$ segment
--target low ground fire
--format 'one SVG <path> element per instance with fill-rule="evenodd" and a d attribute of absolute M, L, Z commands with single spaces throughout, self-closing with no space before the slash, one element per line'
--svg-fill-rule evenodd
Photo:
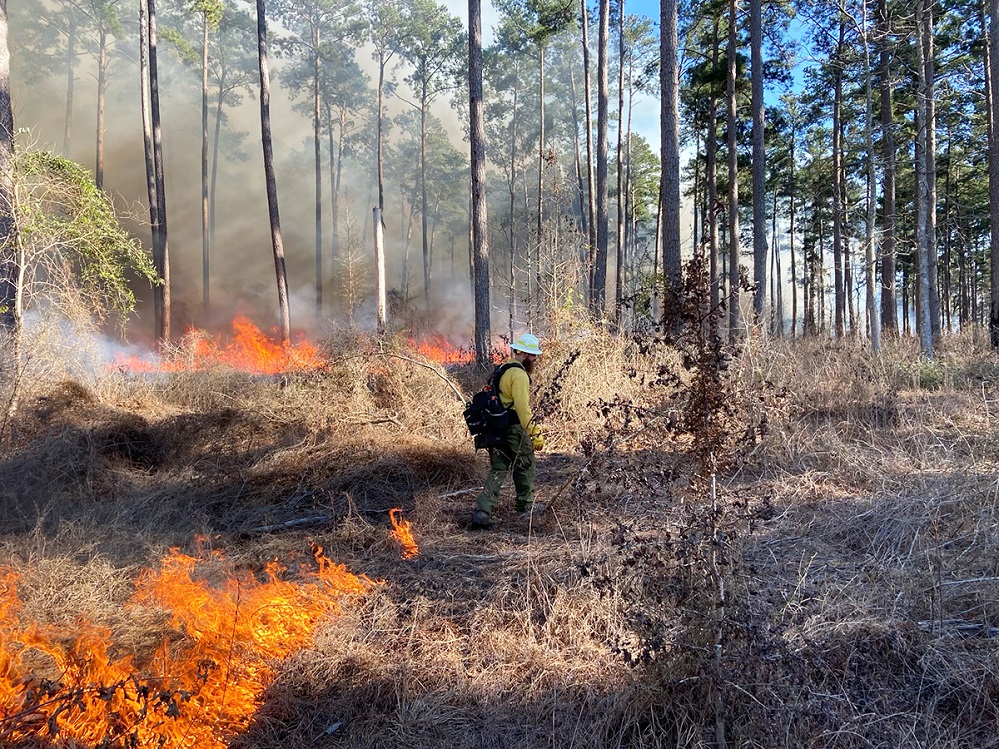
<path fill-rule="evenodd" d="M 133 356 L 117 360 L 113 366 L 134 372 L 160 372 L 201 371 L 219 368 L 228 368 L 253 374 L 271 375 L 293 371 L 314 370 L 326 365 L 327 361 L 316 346 L 300 335 L 295 343 L 283 344 L 270 338 L 246 317 L 238 316 L 232 322 L 233 335 L 227 340 L 199 329 L 189 329 L 179 344 L 164 355 L 153 360 Z"/>
<path fill-rule="evenodd" d="M 46 735 L 66 746 L 156 746 L 172 749 L 222 749 L 251 723 L 264 691 L 274 677 L 273 662 L 306 647 L 322 618 L 336 612 L 343 596 L 362 595 L 377 583 L 330 561 L 318 548 L 311 564 L 303 565 L 295 580 L 285 579 L 286 570 L 276 560 L 267 565 L 259 580 L 252 572 L 240 571 L 219 551 L 200 559 L 173 550 L 156 569 L 142 571 L 126 608 L 138 615 L 163 617 L 161 645 L 143 656 L 118 645 L 111 630 L 91 622 L 80 622 L 72 634 L 61 628 L 21 622 L 17 574 L 9 570 L 0 575 L 0 743 L 16 742 L 30 736 Z"/>

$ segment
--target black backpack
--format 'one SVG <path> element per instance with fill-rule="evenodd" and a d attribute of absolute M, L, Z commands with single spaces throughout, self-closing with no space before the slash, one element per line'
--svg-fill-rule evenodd
<path fill-rule="evenodd" d="M 466 405 L 464 416 L 469 432 L 473 436 L 476 448 L 498 447 L 503 443 L 506 430 L 519 421 L 515 409 L 502 406 L 499 394 L 499 382 L 503 374 L 512 367 L 524 368 L 519 362 L 508 362 L 497 367 L 483 389 L 473 395 L 472 399 Z"/>

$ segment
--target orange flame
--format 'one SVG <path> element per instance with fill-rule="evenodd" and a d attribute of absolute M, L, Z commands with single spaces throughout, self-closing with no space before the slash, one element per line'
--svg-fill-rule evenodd
<path fill-rule="evenodd" d="M 414 341 L 410 342 L 416 352 L 435 362 L 442 364 L 456 364 L 469 363 L 475 361 L 475 353 L 473 349 L 455 346 L 446 338 L 440 334 L 434 334 L 418 342 Z"/>
<path fill-rule="evenodd" d="M 325 366 L 327 362 L 316 346 L 303 339 L 295 343 L 283 344 L 270 339 L 246 317 L 238 316 L 232 322 L 233 335 L 229 341 L 223 344 L 220 336 L 212 337 L 205 331 L 189 329 L 180 343 L 178 351 L 167 358 L 152 362 L 136 357 L 119 358 L 114 365 L 134 372 L 159 372 L 200 371 L 224 367 L 254 374 L 279 374 L 291 371 L 313 370 Z"/>
<path fill-rule="evenodd" d="M 248 728 L 262 696 L 275 674 L 272 662 L 307 646 L 321 618 L 337 611 L 339 597 L 364 594 L 376 583 L 332 562 L 316 550 L 318 569 L 301 571 L 312 579 L 296 583 L 279 577 L 285 570 L 275 561 L 266 566 L 266 580 L 259 581 L 250 573 L 236 574 L 224 555 L 215 554 L 212 562 L 222 566 L 223 578 L 216 585 L 195 572 L 200 560 L 172 550 L 157 569 L 143 572 L 126 610 L 147 612 L 162 610 L 168 615 L 170 632 L 151 656 L 121 653 L 109 630 L 86 621 L 79 624 L 73 640 L 54 627 L 20 623 L 16 572 L 0 569 L 0 745 L 46 733 L 52 746 L 108 745 L 159 746 L 169 749 L 224 749 L 231 739 Z"/>
<path fill-rule="evenodd" d="M 394 508 L 390 510 L 389 515 L 393 527 L 389 534 L 390 538 L 401 546 L 402 558 L 406 560 L 414 558 L 419 555 L 419 550 L 413 535 L 411 523 L 401 517 L 402 512 L 401 508 Z"/>

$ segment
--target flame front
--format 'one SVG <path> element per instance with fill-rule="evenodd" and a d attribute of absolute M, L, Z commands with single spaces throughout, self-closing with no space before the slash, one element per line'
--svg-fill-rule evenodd
<path fill-rule="evenodd" d="M 434 334 L 418 342 L 412 342 L 414 349 L 419 353 L 429 359 L 441 364 L 456 364 L 469 363 L 475 360 L 475 351 L 453 345 L 450 341 L 440 334 Z"/>
<path fill-rule="evenodd" d="M 223 367 L 254 374 L 279 374 L 291 371 L 311 370 L 323 367 L 328 363 L 316 347 L 303 338 L 296 343 L 282 344 L 271 339 L 246 317 L 238 316 L 232 322 L 233 334 L 230 340 L 223 344 L 220 337 L 213 337 L 204 331 L 193 329 L 187 331 L 175 355 L 153 362 L 130 356 L 115 362 L 115 366 L 138 372 L 159 372 L 200 371 Z"/>
<path fill-rule="evenodd" d="M 402 512 L 401 508 L 394 508 L 390 510 L 389 515 L 393 528 L 389 533 L 390 537 L 401 547 L 403 559 L 411 559 L 419 556 L 419 550 L 413 535 L 411 523 L 401 517 Z"/>
<path fill-rule="evenodd" d="M 71 641 L 58 629 L 18 623 L 21 603 L 17 593 L 17 574 L 7 569 L 0 576 L 0 744 L 46 733 L 50 746 L 111 745 L 196 749 L 224 749 L 233 737 L 246 730 L 275 671 L 272 663 L 307 646 L 321 618 L 337 611 L 337 601 L 344 595 L 362 595 L 376 584 L 365 576 L 357 576 L 322 556 L 321 549 L 316 552 L 317 570 L 304 570 L 310 579 L 298 583 L 280 578 L 285 569 L 274 561 L 266 567 L 266 581 L 257 580 L 250 572 L 236 574 L 231 563 L 216 554 L 223 567 L 223 580 L 216 585 L 195 576 L 200 560 L 174 551 L 162 561 L 160 568 L 142 573 L 127 608 L 136 611 L 162 611 L 169 619 L 169 633 L 151 656 L 120 655 L 109 630 L 83 621 Z"/>

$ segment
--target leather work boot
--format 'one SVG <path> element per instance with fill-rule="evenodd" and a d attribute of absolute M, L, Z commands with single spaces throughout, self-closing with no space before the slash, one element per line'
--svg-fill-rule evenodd
<path fill-rule="evenodd" d="M 476 529 L 489 529 L 492 525 L 492 521 L 489 514 L 482 510 L 476 510 L 473 515 L 471 524 L 471 528 Z"/>

